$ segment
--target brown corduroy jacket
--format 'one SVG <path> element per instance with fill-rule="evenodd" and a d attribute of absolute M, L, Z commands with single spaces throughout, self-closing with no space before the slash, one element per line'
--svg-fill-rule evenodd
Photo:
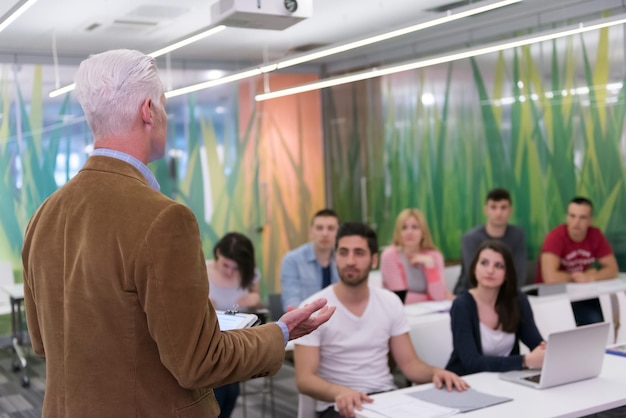
<path fill-rule="evenodd" d="M 284 360 L 284 340 L 280 328 L 274 324 L 238 331 L 220 332 L 215 312 L 208 301 L 208 281 L 198 225 L 192 211 L 151 188 L 140 172 L 128 163 L 110 157 L 92 156 L 77 175 L 45 201 L 32 218 L 26 232 L 23 253 L 25 302 L 28 325 L 34 351 L 46 359 L 46 383 L 43 417 L 218 417 L 219 408 L 210 388 L 236 381 L 276 373 Z"/>

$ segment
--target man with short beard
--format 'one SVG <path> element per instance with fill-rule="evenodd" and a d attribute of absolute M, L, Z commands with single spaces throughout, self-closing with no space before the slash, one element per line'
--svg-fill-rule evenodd
<path fill-rule="evenodd" d="M 304 305 L 319 297 L 325 297 L 336 309 L 334 316 L 316 331 L 296 341 L 295 356 L 296 383 L 300 392 L 317 399 L 316 408 L 319 417 L 355 417 L 355 410 L 361 410 L 363 402 L 373 402 L 368 394 L 395 389 L 388 361 L 390 352 L 406 378 L 413 382 L 424 383 L 432 381 L 438 388 L 465 390 L 469 385 L 455 374 L 426 364 L 417 357 L 409 336 L 409 328 L 400 299 L 393 292 L 380 288 L 368 287 L 368 277 L 370 269 L 376 266 L 378 259 L 378 247 L 376 233 L 364 223 L 349 222 L 342 225 L 337 232 L 335 255 L 340 281 L 320 291 L 305 301 Z"/>

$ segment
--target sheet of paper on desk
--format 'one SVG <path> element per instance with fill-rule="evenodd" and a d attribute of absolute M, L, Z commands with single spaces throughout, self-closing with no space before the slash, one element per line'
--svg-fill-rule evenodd
<path fill-rule="evenodd" d="M 428 315 L 433 313 L 442 312 L 449 312 L 451 308 L 452 301 L 445 300 L 443 301 L 433 301 L 421 302 L 413 304 L 405 305 L 405 312 L 407 315 L 414 316 Z"/>
<path fill-rule="evenodd" d="M 383 416 L 391 418 L 412 418 L 416 417 L 425 418 L 444 418 L 457 414 L 459 410 L 440 406 L 429 402 L 426 402 L 405 394 L 398 394 L 396 395 L 389 395 L 375 399 L 373 403 L 362 403 L 363 408 L 373 411 Z"/>
<path fill-rule="evenodd" d="M 491 395 L 472 389 L 461 392 L 454 390 L 450 392 L 444 389 L 431 388 L 427 390 L 417 391 L 406 394 L 422 400 L 446 407 L 457 409 L 461 412 L 466 412 L 498 404 L 512 400 L 512 398 Z"/>

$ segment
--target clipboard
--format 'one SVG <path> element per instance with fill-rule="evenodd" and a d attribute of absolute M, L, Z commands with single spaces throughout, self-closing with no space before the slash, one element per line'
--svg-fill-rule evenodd
<path fill-rule="evenodd" d="M 220 311 L 216 311 L 221 331 L 225 331 L 237 329 L 242 329 L 251 327 L 258 324 L 260 321 L 257 315 L 253 314 L 240 313 L 233 311 Z"/>

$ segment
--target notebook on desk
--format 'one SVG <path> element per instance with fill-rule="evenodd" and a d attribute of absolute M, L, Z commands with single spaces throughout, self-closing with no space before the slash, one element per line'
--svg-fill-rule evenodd
<path fill-rule="evenodd" d="M 596 377 L 600 374 L 604 357 L 606 344 L 609 332 L 610 323 L 604 322 L 579 327 L 564 331 L 553 333 L 548 336 L 543 366 L 542 370 L 526 370 L 501 373 L 499 377 L 504 380 L 525 385 L 538 389 L 542 389 L 556 386 Z"/>

